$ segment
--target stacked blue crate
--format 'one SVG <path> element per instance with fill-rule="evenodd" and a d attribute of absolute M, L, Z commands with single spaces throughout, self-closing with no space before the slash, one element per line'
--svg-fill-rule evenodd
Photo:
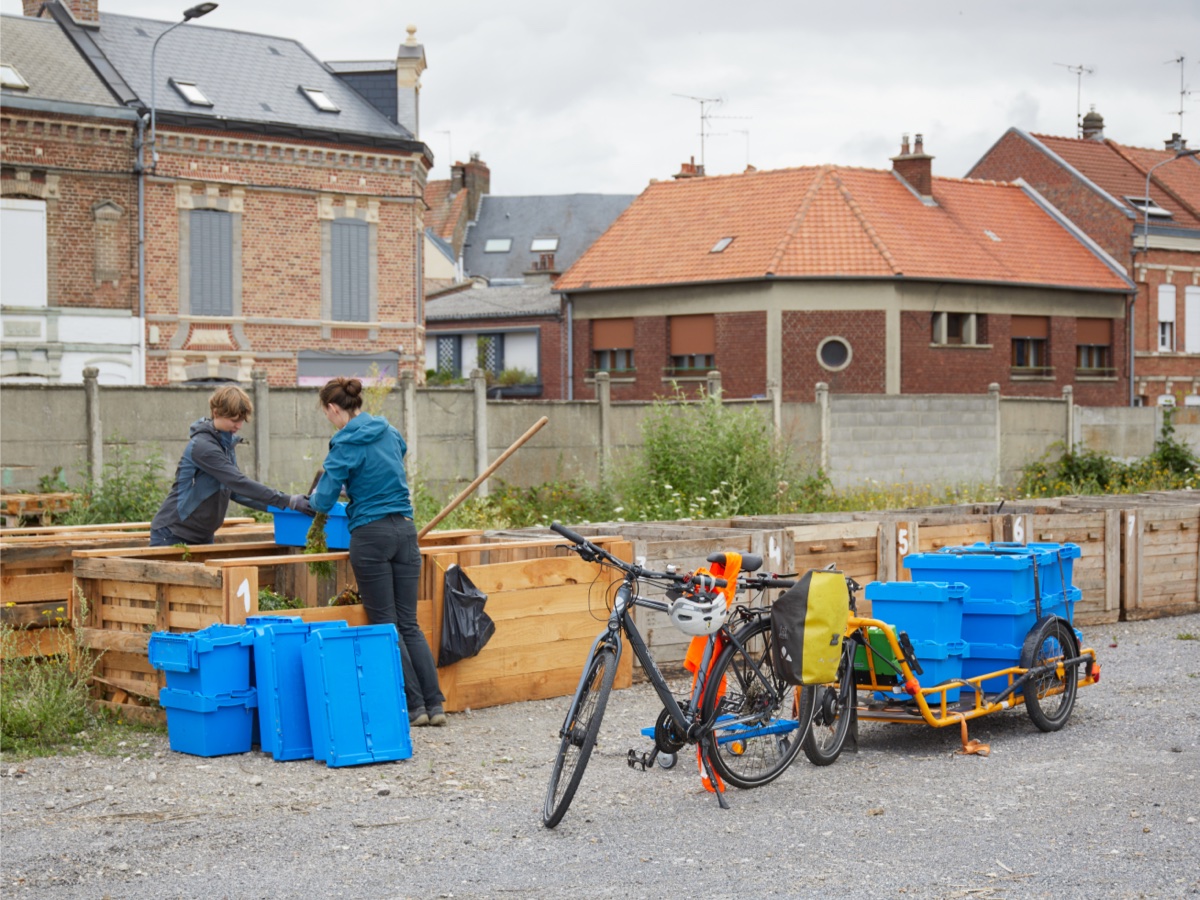
<path fill-rule="evenodd" d="M 962 637 L 964 606 L 970 590 L 965 584 L 940 582 L 872 582 L 865 587 L 864 597 L 872 602 L 872 616 L 893 626 L 897 633 L 902 631 L 908 633 L 915 655 L 924 670 L 919 681 L 924 688 L 961 678 L 967 646 Z M 950 688 L 945 691 L 947 702 L 958 702 L 961 688 Z M 940 702 L 940 695 L 933 695 L 929 702 Z M 878 694 L 880 699 L 896 699 L 889 695 Z M 903 685 L 897 685 L 896 695 L 904 691 Z M 903 693 L 903 701 L 912 699 Z"/>
<path fill-rule="evenodd" d="M 172 750 L 205 757 L 246 752 L 251 749 L 257 694 L 250 681 L 252 631 L 242 626 L 216 624 L 200 631 L 181 634 L 160 631 L 151 635 L 148 651 L 151 666 L 166 673 L 167 687 L 159 691 L 159 701 L 166 711 L 170 746 Z"/>

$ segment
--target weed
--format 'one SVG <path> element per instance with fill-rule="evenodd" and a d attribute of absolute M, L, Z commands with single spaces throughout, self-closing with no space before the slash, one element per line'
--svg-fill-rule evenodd
<path fill-rule="evenodd" d="M 181 552 L 181 560 L 188 563 L 191 559 L 190 548 L 186 543 L 181 542 L 172 545 L 175 549 L 179 549 Z"/>
<path fill-rule="evenodd" d="M 258 610 L 265 612 L 304 608 L 304 601 L 298 598 L 294 598 L 274 591 L 268 588 L 260 588 L 258 595 Z"/>
<path fill-rule="evenodd" d="M 54 493 L 66 491 L 68 489 L 67 484 L 63 475 L 63 466 L 55 466 L 51 474 L 40 476 L 38 480 L 38 487 L 37 489 L 39 493 Z"/>
<path fill-rule="evenodd" d="M 1185 632 L 1176 634 L 1176 640 L 1193 641 L 1200 640 L 1200 635 L 1193 634 L 1188 632 Z"/>
<path fill-rule="evenodd" d="M 143 460 L 134 460 L 127 446 L 119 445 L 115 451 L 114 458 L 104 464 L 100 483 L 89 478 L 78 492 L 79 496 L 59 521 L 67 525 L 147 521 L 153 518 L 171 485 L 163 473 L 164 457 L 156 450 Z M 115 435 L 112 440 L 120 441 Z"/>

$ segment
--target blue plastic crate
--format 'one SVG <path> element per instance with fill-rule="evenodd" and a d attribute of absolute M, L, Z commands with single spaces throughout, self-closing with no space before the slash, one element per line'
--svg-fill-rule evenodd
<path fill-rule="evenodd" d="M 959 640 L 941 642 L 912 640 L 913 651 L 922 668 L 922 674 L 916 676 L 922 688 L 930 688 L 946 681 L 963 677 L 964 660 L 968 650 L 966 642 Z M 902 682 L 892 693 L 877 692 L 875 696 L 886 701 L 894 702 L 898 700 L 906 702 L 913 699 L 905 690 Z M 961 688 L 955 687 L 945 691 L 948 704 L 959 701 Z M 928 703 L 940 704 L 940 693 L 926 698 Z"/>
<path fill-rule="evenodd" d="M 971 588 L 971 597 L 979 599 L 1024 601 L 1033 599 L 1038 594 L 1061 593 L 1072 586 L 1073 560 L 1080 557 L 1079 547 L 1074 544 L 1040 544 L 980 543 L 971 546 L 943 548 L 933 553 L 915 553 L 905 557 L 904 564 L 913 574 L 913 580 L 966 583 Z M 1037 578 L 1035 583 L 1035 561 L 1037 568 Z"/>
<path fill-rule="evenodd" d="M 345 620 L 306 623 L 298 617 L 278 616 L 250 617 L 247 622 L 254 632 L 253 654 L 258 696 L 258 726 L 261 749 L 278 761 L 313 758 L 313 751 L 301 653 L 312 630 L 324 628 L 346 628 Z"/>
<path fill-rule="evenodd" d="M 314 758 L 324 759 L 329 766 L 336 767 L 411 758 L 412 750 L 396 630 L 391 625 L 314 630 L 301 650 Z"/>
<path fill-rule="evenodd" d="M 907 582 L 873 582 L 866 585 L 864 597 L 872 603 L 872 617 L 892 625 L 897 632 L 906 631 L 912 641 L 931 641 L 943 643 L 962 639 L 962 619 L 965 600 L 970 591 L 964 583 Z"/>
<path fill-rule="evenodd" d="M 1012 644 L 1020 647 L 1038 619 L 1038 604 L 1032 600 L 1022 601 L 969 599 L 965 602 L 962 626 L 962 638 L 973 646 L 977 643 L 988 644 Z M 1043 595 L 1040 606 L 1042 615 L 1057 615 L 1071 622 L 1075 605 L 1081 597 L 1081 589 L 1071 587 L 1066 594 Z"/>
<path fill-rule="evenodd" d="M 175 751 L 205 757 L 248 752 L 251 748 L 252 728 L 256 703 L 256 692 L 252 689 L 219 696 L 209 696 L 193 692 L 165 688 L 159 691 L 159 701 L 166 711 L 170 749 Z"/>
<path fill-rule="evenodd" d="M 253 635 L 251 629 L 238 625 L 214 624 L 202 630 L 189 633 L 156 632 L 151 635 L 148 650 L 149 663 L 156 669 L 166 671 L 167 688 L 213 696 L 249 690 L 250 686 L 251 646 Z"/>
<path fill-rule="evenodd" d="M 1016 644 L 1008 643 L 998 643 L 970 642 L 969 647 L 969 655 L 962 663 L 962 677 L 969 678 L 987 674 L 1018 665 L 1023 642 L 1023 635 L 1022 641 Z M 1004 675 L 982 681 L 982 686 L 985 693 L 997 693 L 1006 689 L 1009 683 L 1009 675 Z"/>
<path fill-rule="evenodd" d="M 268 511 L 274 514 L 274 540 L 277 545 L 304 547 L 307 541 L 307 535 L 313 521 L 312 517 L 303 513 L 269 506 Z M 326 545 L 328 550 L 348 549 L 350 536 L 345 502 L 337 502 L 329 512 L 325 527 Z"/>

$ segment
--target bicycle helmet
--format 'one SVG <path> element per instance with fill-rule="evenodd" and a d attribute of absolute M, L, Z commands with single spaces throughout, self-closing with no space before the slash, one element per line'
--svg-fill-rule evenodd
<path fill-rule="evenodd" d="M 682 632 L 691 636 L 707 636 L 719 630 L 726 622 L 729 610 L 727 600 L 723 594 L 701 595 L 685 594 L 673 600 L 669 608 L 669 616 L 673 624 Z"/>

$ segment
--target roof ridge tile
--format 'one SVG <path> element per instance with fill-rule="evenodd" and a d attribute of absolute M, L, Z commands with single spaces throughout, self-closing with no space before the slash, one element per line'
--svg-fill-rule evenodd
<path fill-rule="evenodd" d="M 817 171 L 788 229 L 780 240 L 768 266 L 765 274 L 769 276 L 775 275 L 793 238 L 797 235 L 828 173 L 833 169 L 832 165 L 827 164 L 819 167 L 815 167 Z"/>
<path fill-rule="evenodd" d="M 879 253 L 893 274 L 902 275 L 903 271 L 895 257 L 869 220 L 847 185 L 842 180 L 837 170 L 833 171 L 832 176 L 835 184 L 849 208 L 863 229 L 868 238 Z"/>

